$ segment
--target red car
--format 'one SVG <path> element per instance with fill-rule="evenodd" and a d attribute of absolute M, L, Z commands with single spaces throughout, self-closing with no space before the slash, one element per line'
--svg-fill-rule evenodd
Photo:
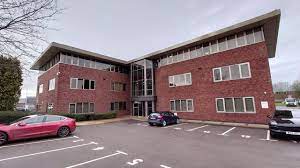
<path fill-rule="evenodd" d="M 65 137 L 69 135 L 70 133 L 74 132 L 76 128 L 76 124 L 75 120 L 67 117 L 55 115 L 31 115 L 19 119 L 9 124 L 0 124 L 0 146 L 8 141 L 11 141 L 23 139 L 40 137 L 47 136 L 52 136 Z"/>

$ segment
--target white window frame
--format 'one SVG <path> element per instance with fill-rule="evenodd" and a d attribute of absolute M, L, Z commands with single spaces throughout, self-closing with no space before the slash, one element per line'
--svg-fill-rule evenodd
<path fill-rule="evenodd" d="M 170 111 L 175 112 L 194 112 L 194 104 L 193 99 L 176 99 L 172 99 L 169 101 Z M 182 111 L 181 108 L 181 101 L 185 101 L 186 103 L 186 111 Z M 178 111 L 176 111 L 176 100 L 178 101 L 179 100 L 179 102 L 180 110 Z M 192 103 L 192 110 L 188 110 L 188 101 L 191 101 Z M 172 110 L 171 106 L 171 102 L 174 102 L 174 110 Z"/>
<path fill-rule="evenodd" d="M 39 94 L 43 93 L 43 84 L 40 84 L 39 87 Z"/>
<path fill-rule="evenodd" d="M 55 78 L 53 78 L 49 80 L 48 85 L 48 89 L 49 91 L 54 90 L 55 90 Z"/>
<path fill-rule="evenodd" d="M 187 86 L 192 85 L 192 73 L 190 72 L 186 73 L 180 74 L 169 76 L 168 77 L 168 83 L 169 87 L 174 87 L 183 86 Z M 179 75 L 184 75 L 184 84 L 180 84 L 176 85 L 175 80 L 175 76 L 181 76 Z M 190 75 L 191 77 L 191 81 L 190 79 L 191 83 L 187 83 L 187 75 Z M 171 86 L 170 85 L 170 81 L 173 81 L 173 83 L 175 85 Z"/>
<path fill-rule="evenodd" d="M 215 102 L 216 112 L 219 113 L 228 113 L 235 114 L 233 113 L 245 114 L 249 114 L 249 113 L 251 114 L 256 113 L 255 101 L 254 97 L 249 96 L 247 97 L 229 97 L 219 98 L 215 98 Z M 235 101 L 234 99 L 237 98 L 242 98 L 243 102 L 244 110 L 244 112 L 236 112 L 235 107 Z M 233 110 L 235 111 L 231 112 L 226 112 L 225 102 L 225 98 L 231 98 L 233 102 Z M 252 111 L 246 111 L 246 106 L 245 99 L 247 98 L 251 98 L 253 101 L 253 105 L 254 109 L 253 113 Z M 218 108 L 217 104 L 217 100 L 222 100 L 223 102 L 224 111 L 219 111 Z"/>
<path fill-rule="evenodd" d="M 72 114 L 91 114 L 95 113 L 95 103 L 93 102 L 77 102 L 75 103 L 69 103 L 69 113 Z M 85 113 L 81 112 L 83 113 L 77 113 L 77 103 L 81 103 L 82 105 L 81 111 L 83 111 L 83 105 L 84 103 L 88 103 L 88 110 L 89 112 Z M 70 113 L 70 108 L 71 104 L 75 104 L 75 113 Z M 92 103 L 94 104 L 94 112 L 90 112 L 90 105 Z"/>
<path fill-rule="evenodd" d="M 251 71 L 250 63 L 248 62 L 243 62 L 245 63 L 233 64 L 220 67 L 217 67 L 212 69 L 213 79 L 214 82 L 221 82 L 223 81 L 238 80 L 252 78 Z M 231 70 L 230 66 L 232 66 L 233 65 L 238 65 L 239 67 L 239 74 L 240 78 L 236 79 L 232 79 Z M 222 80 L 222 72 L 221 68 L 224 67 L 229 67 L 229 78 L 228 80 Z M 247 65 L 248 67 L 249 72 L 249 76 L 247 77 L 242 77 L 241 66 L 243 65 Z M 220 80 L 216 80 L 215 78 L 215 74 L 214 70 L 216 69 L 219 69 L 220 71 L 220 76 L 221 76 Z"/>
<path fill-rule="evenodd" d="M 70 78 L 70 89 L 78 89 L 78 78 Z M 75 79 L 76 82 L 74 83 L 76 83 L 76 87 L 74 88 L 72 88 L 72 79 Z"/>

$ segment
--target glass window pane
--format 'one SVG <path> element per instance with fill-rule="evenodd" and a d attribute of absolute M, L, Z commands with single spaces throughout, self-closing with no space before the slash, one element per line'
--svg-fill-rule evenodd
<path fill-rule="evenodd" d="M 84 104 L 83 102 L 83 113 L 88 113 L 89 111 L 89 103 L 85 102 Z"/>
<path fill-rule="evenodd" d="M 233 99 L 231 98 L 225 98 L 225 108 L 226 112 L 234 112 Z"/>
<path fill-rule="evenodd" d="M 90 66 L 91 68 L 95 68 L 95 61 L 93 60 L 90 61 Z"/>
<path fill-rule="evenodd" d="M 254 112 L 254 103 L 253 98 L 245 98 L 245 100 L 246 112 Z"/>
<path fill-rule="evenodd" d="M 169 86 L 173 87 L 174 86 L 175 86 L 174 80 L 174 76 L 169 76 Z"/>
<path fill-rule="evenodd" d="M 79 58 L 79 66 L 82 66 L 83 68 L 84 64 L 84 59 L 83 58 Z"/>
<path fill-rule="evenodd" d="M 244 78 L 250 77 L 250 70 L 248 64 L 242 64 L 240 65 L 241 71 L 241 77 Z"/>
<path fill-rule="evenodd" d="M 77 79 L 75 78 L 71 78 L 71 89 L 76 89 L 76 83 Z"/>
<path fill-rule="evenodd" d="M 94 103 L 90 103 L 89 113 L 90 112 L 94 112 Z"/>
<path fill-rule="evenodd" d="M 246 36 L 247 44 L 253 44 L 254 43 L 254 39 L 253 30 L 250 30 L 246 31 Z"/>
<path fill-rule="evenodd" d="M 237 34 L 237 42 L 238 46 L 241 46 L 245 45 L 245 41 L 244 32 L 241 32 Z"/>
<path fill-rule="evenodd" d="M 218 52 L 217 43 L 217 41 L 213 41 L 212 43 L 211 41 L 211 53 L 213 53 Z"/>
<path fill-rule="evenodd" d="M 175 100 L 175 110 L 177 111 L 181 111 L 180 106 L 180 100 Z"/>
<path fill-rule="evenodd" d="M 240 78 L 240 74 L 239 65 L 237 64 L 235 65 L 231 65 L 230 67 L 231 75 L 231 79 L 236 80 L 234 79 L 239 79 Z"/>
<path fill-rule="evenodd" d="M 171 55 L 169 55 L 167 59 L 167 64 L 172 64 L 173 62 L 173 56 Z"/>
<path fill-rule="evenodd" d="M 82 103 L 77 103 L 76 106 L 76 113 L 82 113 Z"/>
<path fill-rule="evenodd" d="M 170 101 L 170 105 L 171 111 L 175 111 L 175 101 L 171 100 L 173 101 Z"/>
<path fill-rule="evenodd" d="M 217 111 L 225 111 L 224 108 L 223 99 L 217 99 Z"/>
<path fill-rule="evenodd" d="M 220 52 L 226 50 L 227 50 L 226 39 L 227 38 L 222 38 L 218 40 L 218 44 L 219 50 Z"/>
<path fill-rule="evenodd" d="M 179 62 L 183 60 L 183 53 L 184 52 L 180 51 L 176 54 L 178 54 L 177 57 L 177 61 Z"/>
<path fill-rule="evenodd" d="M 91 89 L 89 87 L 90 85 L 89 80 L 84 80 L 84 89 Z"/>
<path fill-rule="evenodd" d="M 76 57 L 73 57 L 72 64 L 77 65 L 78 63 L 78 57 L 74 56 Z"/>
<path fill-rule="evenodd" d="M 203 56 L 203 53 L 202 46 L 198 46 L 196 47 L 197 49 L 196 48 L 197 53 L 197 57 Z"/>
<path fill-rule="evenodd" d="M 213 74 L 214 72 L 214 80 L 217 81 L 221 80 L 221 71 L 218 67 L 218 69 L 214 69 Z"/>
<path fill-rule="evenodd" d="M 83 79 L 78 79 L 77 88 L 78 89 L 83 89 Z"/>
<path fill-rule="evenodd" d="M 95 89 L 95 81 L 91 81 L 90 88 L 91 89 Z"/>
<path fill-rule="evenodd" d="M 181 111 L 187 111 L 187 101 L 185 100 L 181 100 Z"/>
<path fill-rule="evenodd" d="M 178 86 L 180 82 L 180 79 L 178 75 L 175 75 L 174 78 L 174 82 L 175 86 Z"/>
<path fill-rule="evenodd" d="M 237 48 L 236 47 L 236 42 L 235 35 L 234 35 L 227 37 L 228 50 L 229 49 Z"/>
<path fill-rule="evenodd" d="M 188 49 L 187 49 L 185 50 L 184 51 L 184 60 L 186 60 L 190 59 L 190 53 Z"/>
<path fill-rule="evenodd" d="M 206 55 L 210 54 L 210 48 L 209 43 L 205 43 L 204 45 L 203 43 L 203 54 Z"/>
<path fill-rule="evenodd" d="M 235 112 L 244 112 L 244 108 L 243 99 L 241 98 L 234 98 L 235 110 Z"/>
<path fill-rule="evenodd" d="M 192 80 L 191 73 L 187 73 L 186 76 L 186 84 L 188 85 L 192 83 Z"/>
<path fill-rule="evenodd" d="M 261 27 L 257 28 L 255 28 L 254 31 L 255 42 L 259 42 L 263 41 L 263 37 L 261 29 Z"/>
<path fill-rule="evenodd" d="M 221 67 L 222 76 L 222 80 L 229 80 L 230 78 L 230 76 L 229 67 L 227 66 L 223 67 Z"/>
<path fill-rule="evenodd" d="M 179 76 L 179 85 L 185 85 L 185 76 L 186 75 L 182 74 L 177 76 Z"/>
<path fill-rule="evenodd" d="M 66 57 L 66 62 L 64 63 L 71 64 L 72 62 L 72 56 L 66 56 L 65 59 Z"/>
<path fill-rule="evenodd" d="M 76 109 L 75 110 L 76 105 L 74 104 L 70 104 L 69 109 L 70 114 L 71 113 L 75 113 Z"/>
<path fill-rule="evenodd" d="M 177 53 L 173 53 L 173 57 L 171 58 L 173 58 L 172 62 L 175 63 L 179 60 L 178 59 Z"/>
<path fill-rule="evenodd" d="M 190 52 L 191 51 L 190 55 L 191 53 L 190 57 L 192 60 L 192 58 L 196 58 L 197 56 L 196 48 L 195 47 L 191 48 Z"/>
<path fill-rule="evenodd" d="M 90 65 L 90 60 L 85 59 L 84 62 L 84 67 L 88 67 L 89 69 Z"/>
<path fill-rule="evenodd" d="M 193 100 L 187 100 L 187 111 L 193 111 Z"/>

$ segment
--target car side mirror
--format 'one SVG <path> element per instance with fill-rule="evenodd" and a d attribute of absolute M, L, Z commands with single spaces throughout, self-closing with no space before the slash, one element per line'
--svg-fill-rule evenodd
<path fill-rule="evenodd" d="M 17 124 L 19 125 L 18 126 L 22 127 L 27 125 L 25 124 L 27 123 L 21 122 Z"/>

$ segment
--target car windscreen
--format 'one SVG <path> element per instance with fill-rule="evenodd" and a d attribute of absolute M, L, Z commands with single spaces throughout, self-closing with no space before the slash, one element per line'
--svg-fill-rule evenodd
<path fill-rule="evenodd" d="M 295 102 L 295 99 L 291 98 L 286 99 L 286 102 Z"/>
<path fill-rule="evenodd" d="M 300 118 L 300 111 L 292 111 L 293 118 Z"/>
<path fill-rule="evenodd" d="M 293 118 L 292 112 L 288 110 L 276 110 L 274 114 L 274 118 Z"/>

